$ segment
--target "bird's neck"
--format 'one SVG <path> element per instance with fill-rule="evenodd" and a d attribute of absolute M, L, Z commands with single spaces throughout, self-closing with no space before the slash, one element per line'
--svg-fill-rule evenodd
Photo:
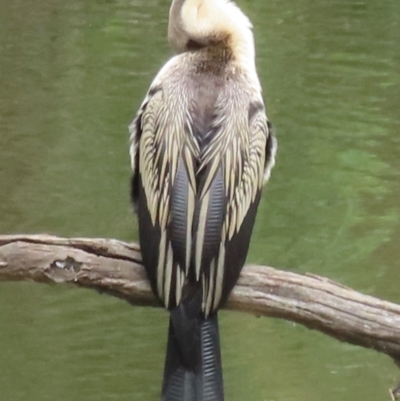
<path fill-rule="evenodd" d="M 180 13 L 181 20 L 183 28 L 189 39 L 187 43 L 187 50 L 191 50 L 190 46 L 200 48 L 205 47 L 210 55 L 224 58 L 228 57 L 236 62 L 238 66 L 250 70 L 255 70 L 255 59 L 254 40 L 250 21 L 234 3 L 217 0 L 186 0 L 183 4 Z"/>

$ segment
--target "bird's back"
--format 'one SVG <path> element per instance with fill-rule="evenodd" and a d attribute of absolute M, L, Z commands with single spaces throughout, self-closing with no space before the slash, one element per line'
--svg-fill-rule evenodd
<path fill-rule="evenodd" d="M 245 261 L 263 183 L 269 177 L 274 161 L 276 142 L 270 131 L 265 111 L 255 65 L 254 41 L 250 22 L 232 0 L 173 0 L 170 9 L 168 33 L 169 42 L 180 54 L 171 59 L 162 69 L 152 84 L 135 120 L 131 126 L 132 198 L 138 212 L 140 244 L 144 263 L 153 291 L 170 311 L 170 322 L 161 401 L 224 401 L 224 396 L 217 312 L 235 285 Z"/>
<path fill-rule="evenodd" d="M 230 292 L 237 279 L 246 257 L 263 178 L 268 131 L 267 122 L 260 93 L 253 91 L 251 79 L 227 60 L 221 60 L 217 63 L 205 54 L 198 53 L 177 55 L 163 69 L 152 85 L 134 126 L 140 130 L 138 160 L 139 174 L 133 188 L 133 196 L 138 204 L 139 214 L 139 227 L 143 257 L 153 288 L 167 307 L 172 308 L 194 294 L 201 299 L 203 313 L 207 315 L 217 308 Z"/>

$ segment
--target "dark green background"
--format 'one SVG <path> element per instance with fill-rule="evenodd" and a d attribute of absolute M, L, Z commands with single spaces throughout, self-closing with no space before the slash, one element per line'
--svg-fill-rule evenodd
<path fill-rule="evenodd" d="M 248 261 L 327 276 L 364 292 L 399 303 L 400 255 L 400 0 L 244 0 L 239 3 L 254 22 L 257 48 L 257 63 L 270 118 L 276 128 L 280 147 L 276 167 L 261 204 Z M 0 0 L 0 233 L 52 233 L 65 236 L 101 236 L 136 240 L 136 224 L 129 205 L 128 127 L 154 75 L 171 54 L 165 39 L 169 0 Z M 162 310 L 135 308 L 113 298 L 88 291 L 26 283 L 0 283 L 0 400 L 11 401 L 147 401 L 157 400 L 161 382 L 166 334 L 167 316 Z M 367 350 L 340 343 L 291 323 L 225 311 L 221 317 L 222 342 L 227 401 L 367 401 L 388 400 L 387 388 L 396 383 L 400 373 L 388 358 Z"/>

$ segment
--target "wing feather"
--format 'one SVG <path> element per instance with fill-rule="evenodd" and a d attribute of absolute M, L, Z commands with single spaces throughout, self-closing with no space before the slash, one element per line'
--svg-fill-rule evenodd
<path fill-rule="evenodd" d="M 209 142 L 208 147 L 203 153 L 201 168 L 205 170 L 207 174 L 203 179 L 203 185 L 201 191 L 201 198 L 207 198 L 207 208 L 211 209 L 215 203 L 223 201 L 225 207 L 218 234 L 220 241 L 214 252 L 212 262 L 203 265 L 199 262 L 205 246 L 204 239 L 212 235 L 211 230 L 205 231 L 198 243 L 196 259 L 196 271 L 204 275 L 207 283 L 205 298 L 204 311 L 206 315 L 217 309 L 229 294 L 237 280 L 247 254 L 251 233 L 264 179 L 264 170 L 272 168 L 274 157 L 273 151 L 267 158 L 268 143 L 277 143 L 271 136 L 265 111 L 261 100 L 257 100 L 256 106 L 250 101 L 246 106 L 233 93 L 230 97 L 231 101 L 217 105 L 216 110 L 221 114 L 231 118 L 216 117 L 214 126 L 215 132 L 213 140 Z M 211 189 L 216 179 L 219 165 L 222 169 L 224 193 L 217 193 L 211 194 Z M 253 112 L 249 113 L 248 108 L 253 108 Z M 228 254 L 237 255 L 233 259 Z"/>
<path fill-rule="evenodd" d="M 173 63 L 169 69 L 164 69 L 155 80 L 135 120 L 131 125 L 131 155 L 133 174 L 132 183 L 140 188 L 132 190 L 139 198 L 138 205 L 139 232 L 143 260 L 153 289 L 168 309 L 180 302 L 185 279 L 189 272 L 192 244 L 192 228 L 196 194 L 195 175 L 196 175 L 195 162 L 198 147 L 188 129 L 187 119 L 187 99 L 172 81 L 176 75 Z"/>
<path fill-rule="evenodd" d="M 239 90 L 233 85 L 224 87 L 225 92 L 217 96 L 212 112 L 200 115 L 213 116 L 210 124 L 200 121 L 195 109 L 196 103 L 182 83 L 181 74 L 174 72 L 174 64 L 159 73 L 168 75 L 167 84 L 163 84 L 162 76 L 156 78 L 136 118 L 130 127 L 131 132 L 132 198 L 138 209 L 140 238 L 143 260 L 153 289 L 167 308 L 171 308 L 180 303 L 186 296 L 185 286 L 198 283 L 202 289 L 202 309 L 206 316 L 216 310 L 226 299 L 238 278 L 246 257 L 253 225 L 263 183 L 268 179 L 275 161 L 276 141 L 271 132 L 260 94 L 254 99 Z"/>

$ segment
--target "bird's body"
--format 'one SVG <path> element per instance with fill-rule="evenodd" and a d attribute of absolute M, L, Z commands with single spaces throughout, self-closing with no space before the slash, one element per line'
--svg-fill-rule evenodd
<path fill-rule="evenodd" d="M 218 334 L 217 311 L 229 295 L 238 278 L 247 254 L 251 233 L 264 180 L 268 178 L 274 162 L 276 142 L 270 131 L 255 67 L 253 38 L 249 21 L 232 2 L 225 0 L 174 0 L 170 10 L 169 40 L 180 52 L 163 67 L 151 85 L 147 95 L 131 127 L 132 199 L 138 214 L 140 243 L 144 262 L 153 291 L 171 313 L 162 401 L 220 401 L 224 399 Z"/>

